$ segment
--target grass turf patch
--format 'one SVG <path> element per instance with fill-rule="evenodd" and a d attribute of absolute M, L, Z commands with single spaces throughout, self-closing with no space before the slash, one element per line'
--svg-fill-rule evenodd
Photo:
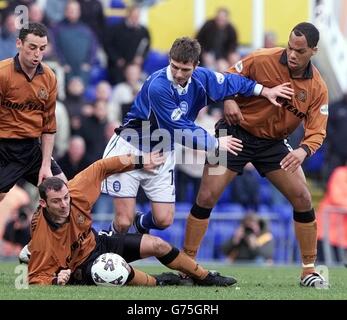
<path fill-rule="evenodd" d="M 329 269 L 329 281 L 332 286 L 328 289 L 300 288 L 299 283 L 300 267 L 273 267 L 210 265 L 210 269 L 216 269 L 224 275 L 233 275 L 239 282 L 231 287 L 185 287 L 181 286 L 165 287 L 116 287 L 108 288 L 89 286 L 31 286 L 27 289 L 16 289 L 15 285 L 19 275 L 15 273 L 16 263 L 0 262 L 0 300 L 61 300 L 137 300 L 238 300 L 242 299 L 263 300 L 314 300 L 318 299 L 335 300 L 347 299 L 347 270 L 341 267 Z M 169 271 L 163 267 L 137 264 L 138 268 L 151 274 Z"/>

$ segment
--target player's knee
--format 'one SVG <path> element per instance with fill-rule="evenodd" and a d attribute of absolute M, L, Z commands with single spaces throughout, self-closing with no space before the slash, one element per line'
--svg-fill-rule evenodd
<path fill-rule="evenodd" d="M 311 209 L 312 205 L 312 198 L 310 193 L 308 189 L 306 188 L 302 190 L 296 196 L 293 205 L 295 209 L 303 210 L 307 210 Z"/>
<path fill-rule="evenodd" d="M 171 216 L 167 215 L 169 216 L 162 216 L 157 218 L 156 216 L 155 221 L 156 226 L 162 229 L 165 229 L 170 226 L 173 222 L 173 216 L 169 215 Z"/>
<path fill-rule="evenodd" d="M 115 223 L 116 228 L 118 232 L 127 232 L 130 227 L 132 224 L 132 218 L 127 215 L 124 215 L 120 214 L 117 212 Z"/>
<path fill-rule="evenodd" d="M 158 228 L 164 229 L 168 227 L 173 223 L 174 215 L 174 206 L 170 207 L 160 211 L 159 214 L 154 214 L 153 217 L 155 224 Z"/>
<path fill-rule="evenodd" d="M 131 225 L 131 224 L 126 223 L 122 221 L 117 221 L 113 224 L 115 224 L 115 228 L 117 232 L 122 233 L 127 233 L 127 232 L 129 229 Z"/>
<path fill-rule="evenodd" d="M 198 194 L 197 199 L 197 203 L 202 207 L 207 208 L 213 208 L 216 202 L 215 196 L 212 191 L 206 188 L 201 188 Z"/>

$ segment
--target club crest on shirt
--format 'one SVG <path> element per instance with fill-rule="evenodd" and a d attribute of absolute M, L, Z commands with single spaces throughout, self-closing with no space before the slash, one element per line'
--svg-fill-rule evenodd
<path fill-rule="evenodd" d="M 38 92 L 38 97 L 39 99 L 48 100 L 49 95 L 48 94 L 48 93 L 45 88 L 41 87 Z"/>
<path fill-rule="evenodd" d="M 82 224 L 85 222 L 85 218 L 86 219 L 84 215 L 80 214 L 78 214 L 77 221 L 78 224 Z"/>
<path fill-rule="evenodd" d="M 304 102 L 306 102 L 307 98 L 307 94 L 306 91 L 302 90 L 300 90 L 296 95 L 296 97 L 299 101 Z"/>

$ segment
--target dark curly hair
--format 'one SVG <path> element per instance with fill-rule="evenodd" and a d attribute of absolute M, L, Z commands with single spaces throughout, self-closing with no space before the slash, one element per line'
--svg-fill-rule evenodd
<path fill-rule="evenodd" d="M 192 39 L 188 37 L 184 37 L 176 39 L 171 48 L 169 54 L 170 58 L 178 62 L 185 63 L 191 62 L 196 66 L 199 62 L 199 58 L 201 51 L 201 47 L 199 43 L 196 39 Z"/>
<path fill-rule="evenodd" d="M 29 23 L 27 27 L 24 27 L 20 29 L 18 38 L 23 41 L 25 40 L 28 34 L 33 34 L 36 36 L 43 37 L 47 36 L 47 29 L 43 24 L 39 23 Z"/>
<path fill-rule="evenodd" d="M 316 47 L 319 41 L 319 37 L 320 35 L 318 30 L 313 24 L 306 22 L 302 22 L 304 23 L 300 23 L 293 28 L 292 33 L 293 31 L 296 36 L 305 36 L 308 46 L 308 47 L 312 48 Z"/>

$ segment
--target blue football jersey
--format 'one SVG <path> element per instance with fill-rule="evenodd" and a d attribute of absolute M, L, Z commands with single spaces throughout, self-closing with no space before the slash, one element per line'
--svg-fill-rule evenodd
<path fill-rule="evenodd" d="M 190 148 L 208 151 L 214 150 L 216 143 L 216 138 L 194 123 L 199 111 L 208 104 L 215 102 L 222 101 L 228 97 L 232 97 L 238 94 L 245 96 L 259 95 L 263 87 L 254 81 L 237 74 L 223 74 L 201 67 L 197 67 L 185 87 L 176 84 L 173 80 L 169 66 L 154 73 L 147 78 L 141 90 L 137 96 L 129 112 L 125 115 L 122 126 L 115 131 L 139 149 L 147 152 L 152 151 L 154 147 L 165 151 L 173 149 L 175 141 Z"/>

